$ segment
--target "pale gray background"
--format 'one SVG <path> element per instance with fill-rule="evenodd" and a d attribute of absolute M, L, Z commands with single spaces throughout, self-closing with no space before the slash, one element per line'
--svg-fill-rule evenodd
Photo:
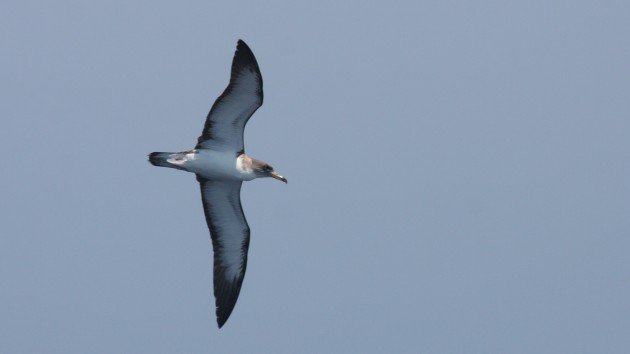
<path fill-rule="evenodd" d="M 630 353 L 630 6 L 627 1 L 413 2 L 393 4 L 325 2 L 158 2 L 4 1 L 0 6 L 0 115 L 1 123 L 0 353 L 16 353 Z M 248 124 L 246 145 L 250 154 L 268 161 L 289 178 L 288 186 L 273 180 L 257 180 L 244 186 L 244 207 L 253 231 L 248 271 L 237 307 L 223 330 L 216 329 L 211 283 L 211 246 L 194 177 L 183 172 L 152 167 L 145 161 L 148 152 L 188 149 L 194 145 L 210 105 L 226 86 L 237 38 L 245 39 L 258 58 L 265 81 L 265 104 Z"/>

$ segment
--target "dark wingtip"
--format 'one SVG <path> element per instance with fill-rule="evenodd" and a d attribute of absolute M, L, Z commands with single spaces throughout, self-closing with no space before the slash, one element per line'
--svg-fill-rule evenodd
<path fill-rule="evenodd" d="M 238 295 L 239 291 L 234 289 L 230 289 L 229 294 L 226 294 L 228 298 L 217 298 L 216 300 L 217 306 L 216 310 L 217 322 L 219 328 L 223 327 L 229 318 L 234 309 Z"/>
<path fill-rule="evenodd" d="M 251 52 L 251 50 L 247 44 L 241 39 L 240 38 L 237 42 L 237 46 L 236 50 L 239 51 L 243 50 Z"/>
<path fill-rule="evenodd" d="M 223 327 L 227 320 L 227 318 L 217 318 L 217 320 L 218 328 L 221 329 Z"/>
<path fill-rule="evenodd" d="M 237 43 L 237 47 L 234 56 L 233 61 L 233 65 L 232 69 L 233 73 L 245 67 L 251 67 L 258 73 L 260 73 L 257 61 L 251 49 L 243 40 L 239 39 Z"/>
<path fill-rule="evenodd" d="M 241 39 L 239 39 L 237 43 L 236 53 L 240 53 L 242 55 L 249 57 L 253 57 L 255 62 L 255 58 L 253 53 L 250 47 Z"/>
<path fill-rule="evenodd" d="M 241 39 L 238 39 L 237 44 L 237 49 L 239 49 L 239 47 L 243 47 L 243 46 L 248 48 L 249 50 L 249 46 Z"/>
<path fill-rule="evenodd" d="M 240 291 L 243 279 L 242 276 L 234 282 L 216 281 L 218 276 L 220 276 L 220 270 L 218 275 L 215 271 L 215 285 L 214 289 L 216 309 L 216 317 L 219 328 L 223 327 L 234 310 Z"/>
<path fill-rule="evenodd" d="M 217 323 L 219 328 L 222 328 L 225 324 L 230 316 L 234 306 L 234 303 L 231 308 L 225 309 L 217 308 L 216 314 L 217 318 Z"/>

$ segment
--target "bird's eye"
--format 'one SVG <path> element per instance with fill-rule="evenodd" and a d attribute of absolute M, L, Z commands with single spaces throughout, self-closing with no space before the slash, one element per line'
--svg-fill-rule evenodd
<path fill-rule="evenodd" d="M 265 165 L 264 169 L 266 170 L 264 171 L 268 171 L 268 172 L 273 170 L 273 168 L 269 165 Z"/>

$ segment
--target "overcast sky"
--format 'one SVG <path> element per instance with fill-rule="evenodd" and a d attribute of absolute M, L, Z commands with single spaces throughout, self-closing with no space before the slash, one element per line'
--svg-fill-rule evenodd
<path fill-rule="evenodd" d="M 7 1 L 0 3 L 0 143 L 2 162 L 0 177 L 0 353 L 630 353 L 630 5 L 625 1 L 442 1 L 368 4 L 337 1 L 284 2 L 42 1 Z M 231 59 L 238 39 L 244 39 L 256 55 L 264 78 L 265 102 L 246 127 L 246 149 L 250 155 L 267 161 L 290 180 L 288 185 L 269 179 L 245 183 L 242 202 L 252 231 L 247 275 L 235 310 L 224 328 L 218 331 L 213 308 L 211 244 L 194 175 L 150 166 L 145 155 L 152 151 L 177 151 L 193 148 L 210 106 L 228 82 Z"/>

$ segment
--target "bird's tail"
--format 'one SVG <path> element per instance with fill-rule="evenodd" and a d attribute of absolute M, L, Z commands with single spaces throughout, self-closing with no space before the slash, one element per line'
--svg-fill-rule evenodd
<path fill-rule="evenodd" d="M 181 153 L 161 152 L 153 152 L 148 155 L 148 159 L 151 164 L 155 166 L 172 168 L 179 169 L 183 169 L 181 165 L 175 164 L 168 161 L 168 160 L 173 158 L 177 159 Z"/>

